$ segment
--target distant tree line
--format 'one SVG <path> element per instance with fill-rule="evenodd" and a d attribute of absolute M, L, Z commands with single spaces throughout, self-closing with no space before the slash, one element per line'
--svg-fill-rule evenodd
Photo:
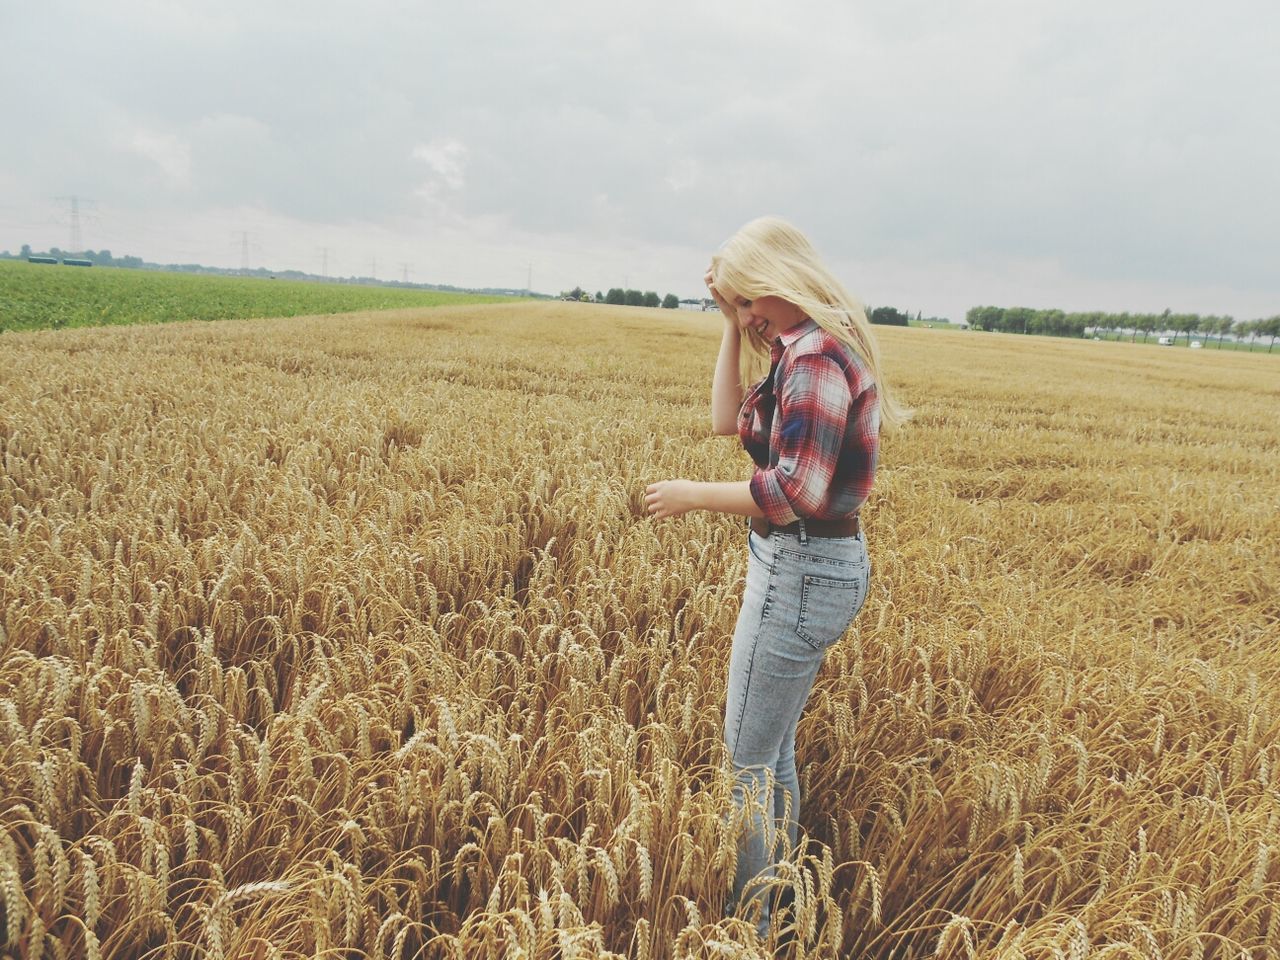
<path fill-rule="evenodd" d="M 581 287 L 576 287 L 572 290 L 560 293 L 561 300 L 575 300 L 622 305 L 657 307 L 668 309 L 678 309 L 682 302 L 707 308 L 714 301 L 693 299 L 682 301 L 672 292 L 659 299 L 657 292 L 643 292 L 633 289 L 612 288 L 605 294 L 596 291 L 594 298 Z M 868 317 L 872 323 L 885 325 L 908 326 L 912 318 L 910 314 L 893 307 L 883 306 L 868 310 Z M 930 317 L 929 321 L 945 324 L 950 322 L 942 318 Z M 921 315 L 918 311 L 914 319 L 923 323 Z"/>
<path fill-rule="evenodd" d="M 678 309 L 680 302 L 675 294 L 669 293 L 662 298 L 654 291 L 643 292 L 633 289 L 612 288 L 605 294 L 595 293 L 596 302 L 619 305 L 639 306 L 669 309 Z"/>
<path fill-rule="evenodd" d="M 909 311 L 903 311 L 893 307 L 885 306 L 873 308 L 869 306 L 866 308 L 868 319 L 874 324 L 900 326 L 909 326 L 912 321 L 918 323 L 946 325 L 950 324 L 950 319 L 933 316 L 923 317 L 921 311 L 917 311 L 913 319 Z"/>
<path fill-rule="evenodd" d="M 1128 335 L 1133 342 L 1140 333 L 1145 344 L 1151 335 L 1180 337 L 1197 335 L 1220 346 L 1223 338 L 1247 339 L 1251 347 L 1258 337 L 1270 337 L 1267 352 L 1271 352 L 1280 333 L 1280 315 L 1252 320 L 1236 320 L 1229 316 L 1174 313 L 1168 309 L 1160 313 L 1065 312 L 1061 310 L 1018 307 L 975 306 L 966 313 L 966 324 L 977 330 L 1079 338 L 1091 333 Z M 29 244 L 23 244 L 18 253 L 0 252 L 0 259 L 26 259 L 32 256 L 87 260 L 97 265 L 133 269 L 145 269 L 314 280 L 324 279 L 295 270 L 273 271 L 262 268 L 247 271 L 190 264 L 155 264 L 136 256 L 116 257 L 108 250 L 74 253 L 55 247 L 43 252 L 34 252 Z M 560 298 L 600 303 L 678 309 L 681 301 L 671 292 L 660 298 L 656 292 L 612 287 L 605 295 L 598 291 L 593 296 L 577 286 L 573 291 L 562 293 Z M 447 285 L 391 282 L 352 276 L 347 282 L 448 291 L 510 294 L 511 290 L 459 288 Z M 909 326 L 910 314 L 888 305 L 867 309 L 872 324 Z"/>
<path fill-rule="evenodd" d="M 977 306 L 968 311 L 965 319 L 971 328 L 979 330 L 1055 336 L 1082 337 L 1086 332 L 1128 334 L 1133 342 L 1141 333 L 1145 343 L 1150 336 L 1172 334 L 1175 343 L 1178 336 L 1186 334 L 1188 342 L 1195 333 L 1210 341 L 1216 335 L 1219 345 L 1228 334 L 1237 339 L 1248 337 L 1251 343 L 1258 336 L 1280 337 L 1280 315 L 1264 319 L 1238 321 L 1229 316 L 1175 313 L 1167 309 L 1161 313 L 1143 313 L 1067 312 L 1057 309 L 1040 310 L 1024 307 Z"/>
<path fill-rule="evenodd" d="M 679 301 L 674 294 L 667 294 L 665 298 L 660 298 L 656 292 L 642 292 L 637 290 L 613 288 L 606 294 L 597 291 L 593 297 L 580 287 L 575 287 L 572 291 L 562 292 L 560 296 L 562 300 L 591 302 L 652 307 L 662 307 L 673 309 L 679 307 Z"/>

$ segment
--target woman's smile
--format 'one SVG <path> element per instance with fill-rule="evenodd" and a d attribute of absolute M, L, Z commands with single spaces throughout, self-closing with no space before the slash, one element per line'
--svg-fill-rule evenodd
<path fill-rule="evenodd" d="M 743 331 L 752 330 L 766 341 L 772 340 L 805 319 L 805 314 L 800 308 L 780 297 L 768 295 L 752 300 L 731 291 L 721 291 L 735 316 L 738 327 Z"/>

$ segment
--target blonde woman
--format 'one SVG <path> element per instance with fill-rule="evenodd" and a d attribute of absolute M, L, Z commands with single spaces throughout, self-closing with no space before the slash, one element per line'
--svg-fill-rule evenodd
<path fill-rule="evenodd" d="M 713 257 L 705 280 L 725 319 L 712 385 L 711 414 L 715 434 L 737 434 L 756 466 L 750 481 L 713 483 L 674 478 L 649 485 L 646 492 L 647 509 L 654 518 L 675 517 L 694 510 L 710 510 L 749 517 L 747 582 L 730 650 L 724 740 L 736 773 L 735 804 L 747 819 L 728 908 L 730 913 L 759 903 L 758 930 L 767 934 L 771 904 L 767 891 L 774 863 L 796 847 L 800 800 L 794 753 L 797 724 L 827 650 L 842 636 L 866 600 L 870 567 L 858 511 L 872 489 L 881 425 L 896 426 L 910 415 L 891 398 L 882 377 L 878 352 L 863 308 L 832 275 L 803 233 L 780 218 L 764 217 L 744 225 Z"/>

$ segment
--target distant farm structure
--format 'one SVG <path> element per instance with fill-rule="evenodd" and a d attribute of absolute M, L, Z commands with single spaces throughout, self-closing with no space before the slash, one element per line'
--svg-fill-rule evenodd
<path fill-rule="evenodd" d="M 28 262 L 39 264 L 47 264 L 56 265 L 60 263 L 67 266 L 84 267 L 93 267 L 93 260 L 73 258 L 64 258 L 60 261 L 57 257 L 32 255 L 27 257 Z"/>

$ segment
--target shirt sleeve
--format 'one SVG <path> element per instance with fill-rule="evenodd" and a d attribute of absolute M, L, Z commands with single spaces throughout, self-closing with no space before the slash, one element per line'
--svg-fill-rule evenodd
<path fill-rule="evenodd" d="M 804 354 L 794 359 L 779 387 L 776 417 L 782 418 L 774 433 L 777 458 L 775 466 L 757 469 L 750 482 L 751 495 L 771 524 L 784 526 L 801 517 L 809 518 L 820 512 L 830 499 L 830 489 L 844 440 L 853 397 L 844 372 L 834 358 L 821 354 Z"/>

